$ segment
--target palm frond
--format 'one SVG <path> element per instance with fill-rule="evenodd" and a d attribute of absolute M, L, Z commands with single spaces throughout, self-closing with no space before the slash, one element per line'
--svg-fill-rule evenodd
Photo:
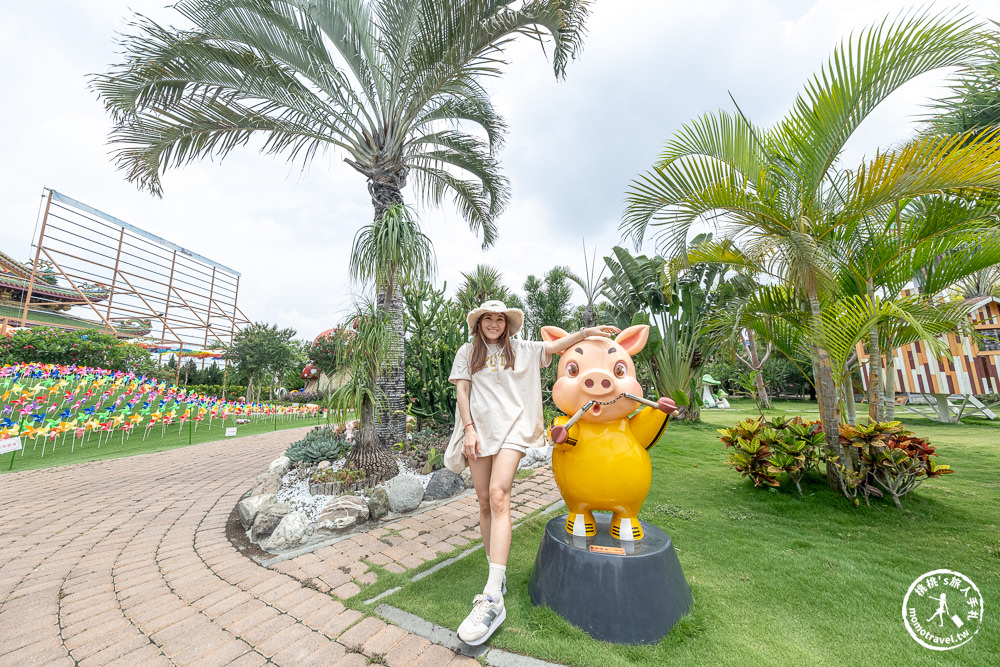
<path fill-rule="evenodd" d="M 802 184 L 802 201 L 810 207 L 847 142 L 861 122 L 893 92 L 917 76 L 943 68 L 973 65 L 982 61 L 987 38 L 981 30 L 981 23 L 966 12 L 955 10 L 932 14 L 928 8 L 908 15 L 903 14 L 893 22 L 887 20 L 863 30 L 856 39 L 850 37 L 837 48 L 824 68 L 808 82 L 794 104 L 793 111 L 781 124 L 783 143 L 795 181 Z"/>

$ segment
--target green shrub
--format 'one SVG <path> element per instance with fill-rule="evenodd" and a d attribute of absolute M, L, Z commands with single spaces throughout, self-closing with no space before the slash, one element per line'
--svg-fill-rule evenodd
<path fill-rule="evenodd" d="M 0 337 L 0 364 L 31 363 L 45 363 L 96 367 L 127 372 L 146 373 L 155 368 L 156 364 L 144 348 L 119 339 L 110 334 L 92 330 L 66 330 L 48 327 L 33 327 L 13 331 L 8 337 Z"/>
<path fill-rule="evenodd" d="M 364 469 L 354 467 L 346 464 L 345 466 L 335 469 L 331 467 L 316 472 L 312 477 L 312 481 L 318 483 L 336 482 L 341 489 L 351 489 L 356 490 L 365 485 L 366 477 L 366 473 Z"/>
<path fill-rule="evenodd" d="M 219 384 L 190 384 L 185 389 L 187 393 L 195 393 L 222 398 L 224 389 L 226 398 L 231 400 L 246 395 L 247 388 L 246 385 L 228 385 L 224 387 Z"/>
<path fill-rule="evenodd" d="M 320 426 L 309 431 L 303 439 L 296 442 L 289 446 L 285 453 L 293 464 L 297 463 L 312 464 L 323 460 L 334 461 L 346 456 L 351 446 L 343 436 L 334 432 L 330 427 Z"/>
<path fill-rule="evenodd" d="M 937 464 L 931 457 L 936 455 L 936 448 L 926 440 L 913 436 L 912 432 L 905 430 L 900 421 L 882 422 L 870 420 L 854 425 L 845 425 L 840 428 L 840 442 L 855 458 L 857 471 L 848 481 L 852 486 L 860 489 L 867 502 L 870 495 L 882 495 L 878 488 L 889 494 L 898 508 L 902 509 L 900 499 L 927 479 L 955 472 L 949 466 Z"/>
<path fill-rule="evenodd" d="M 761 418 L 743 420 L 731 429 L 719 429 L 720 439 L 727 449 L 734 448 L 727 458 L 727 464 L 731 465 L 744 477 L 750 477 L 756 486 L 780 487 L 778 476 L 785 472 L 794 483 L 800 495 L 802 494 L 799 480 L 810 470 L 816 469 L 821 457 L 823 434 L 819 422 L 804 422 L 799 416 L 786 421 L 782 416 L 769 420 Z"/>
<path fill-rule="evenodd" d="M 846 494 L 854 499 L 859 492 L 867 501 L 871 495 L 882 497 L 884 490 L 901 509 L 901 497 L 915 488 L 925 480 L 954 472 L 948 465 L 940 465 L 931 457 L 936 455 L 936 449 L 928 442 L 902 428 L 901 422 L 878 422 L 868 421 L 853 425 L 845 425 L 840 428 L 840 440 L 854 464 L 854 472 L 849 474 L 838 457 L 832 458 L 847 482 Z M 799 416 L 788 420 L 778 417 L 771 420 L 760 418 L 743 420 L 730 429 L 719 429 L 720 439 L 730 452 L 725 462 L 746 477 L 751 478 L 756 486 L 780 487 L 780 474 L 787 474 L 802 496 L 800 480 L 810 470 L 816 471 L 830 458 L 823 453 L 824 435 L 819 421 L 805 422 Z"/>
<path fill-rule="evenodd" d="M 395 444 L 394 449 L 407 467 L 418 470 L 423 474 L 428 474 L 443 467 L 443 456 L 452 435 L 452 425 L 433 425 L 429 426 L 425 424 L 424 428 L 412 434 L 405 441 Z"/>

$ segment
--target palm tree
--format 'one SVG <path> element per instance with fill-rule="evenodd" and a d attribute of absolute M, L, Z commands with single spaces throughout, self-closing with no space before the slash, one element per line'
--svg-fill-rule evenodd
<path fill-rule="evenodd" d="M 391 321 L 376 302 L 361 300 L 344 325 L 327 337 L 326 347 L 332 352 L 323 359 L 324 371 L 331 375 L 338 374 L 345 380 L 329 395 L 329 406 L 340 420 L 360 415 L 360 428 L 347 459 L 348 465 L 365 471 L 366 484 L 376 485 L 398 474 L 398 464 L 376 431 L 375 407 L 386 402 L 386 394 L 376 381 L 385 368 L 397 344 L 397 336 Z"/>
<path fill-rule="evenodd" d="M 584 261 L 584 273 L 582 277 L 569 270 L 566 271 L 566 277 L 580 287 L 584 294 L 585 302 L 583 313 L 583 322 L 585 327 L 591 327 L 595 325 L 595 306 L 599 298 L 603 296 L 604 288 L 602 280 L 607 267 L 603 265 L 600 271 L 595 273 L 596 265 L 596 248 L 588 263 L 585 241 L 583 241 Z"/>
<path fill-rule="evenodd" d="M 902 322 L 925 314 L 937 323 L 957 316 L 949 311 L 946 316 L 934 303 L 922 303 L 969 276 L 1000 261 L 1000 232 L 997 203 L 991 197 L 978 202 L 959 197 L 931 196 L 900 203 L 885 219 L 866 218 L 839 228 L 831 235 L 836 266 L 838 293 L 844 296 L 864 296 L 867 303 L 895 302 L 900 311 L 882 310 L 886 314 L 905 311 Z M 895 398 L 883 388 L 882 340 L 894 325 L 885 319 L 872 321 L 867 339 L 869 356 L 869 417 L 882 421 L 886 407 Z M 927 297 L 914 300 L 903 296 L 903 289 L 915 281 Z M 964 313 L 957 313 L 958 321 L 964 321 Z"/>
<path fill-rule="evenodd" d="M 976 271 L 954 284 L 954 294 L 960 299 L 972 299 L 987 296 L 1000 297 L 1000 268 L 994 266 Z"/>
<path fill-rule="evenodd" d="M 881 152 L 849 171 L 841 167 L 840 159 L 856 128 L 893 92 L 919 75 L 944 68 L 974 65 L 983 61 L 988 41 L 980 25 L 968 15 L 942 14 L 933 16 L 925 12 L 869 27 L 834 50 L 831 60 L 806 86 L 788 115 L 769 131 L 753 126 L 743 115 L 719 111 L 688 123 L 669 141 L 653 170 L 632 181 L 621 229 L 639 245 L 652 227 L 661 247 L 672 256 L 683 257 L 692 224 L 705 221 L 732 229 L 734 239 L 796 291 L 808 306 L 817 392 L 829 453 L 839 455 L 850 474 L 851 465 L 839 443 L 839 389 L 835 386 L 829 351 L 820 344 L 826 337 L 822 312 L 834 293 L 833 262 L 827 246 L 833 230 L 866 218 L 885 219 L 898 201 L 955 190 L 975 193 L 1000 189 L 1000 141 L 995 132 L 985 133 L 971 146 L 966 135 L 919 136 L 894 149 Z M 830 483 L 844 488 L 844 479 L 833 465 L 827 470 Z"/>
<path fill-rule="evenodd" d="M 377 441 L 361 440 L 361 446 L 379 449 L 365 454 L 364 460 L 372 466 L 383 464 L 383 459 L 393 460 L 386 444 L 400 442 L 405 436 L 405 365 L 404 337 L 402 311 L 402 292 L 396 283 L 412 284 L 433 276 L 436 266 L 431 240 L 420 231 L 418 224 L 407 207 L 397 204 L 387 209 L 381 218 L 359 230 L 354 239 L 348 272 L 355 281 L 374 284 L 377 294 L 377 302 L 393 333 L 385 368 L 377 369 L 378 375 L 368 379 L 373 382 L 377 379 L 385 400 L 374 400 L 375 412 L 361 410 L 362 418 L 379 418 L 374 430 L 379 437 Z M 400 415 L 397 419 L 386 419 L 391 415 Z"/>
<path fill-rule="evenodd" d="M 165 27 L 137 14 L 131 33 L 120 40 L 125 60 L 91 82 L 115 123 L 110 136 L 116 162 L 132 183 L 159 195 L 163 171 L 203 158 L 221 158 L 259 136 L 264 150 L 306 164 L 321 150 L 333 148 L 365 179 L 377 222 L 391 206 L 403 203 L 403 190 L 409 180 L 420 198 L 435 205 L 451 198 L 469 225 L 488 248 L 497 238 L 496 222 L 510 196 L 509 184 L 500 171 L 497 156 L 506 127 L 492 106 L 482 79 L 501 75 L 505 45 L 519 36 L 552 44 L 551 60 L 558 78 L 582 46 L 589 0 L 533 0 L 526 2 L 479 0 L 182 0 L 173 6 L 192 26 L 186 29 Z"/>
<path fill-rule="evenodd" d="M 501 300 L 509 307 L 515 307 L 523 309 L 524 306 L 520 299 L 504 282 L 502 273 L 495 268 L 484 264 L 479 264 L 472 272 L 462 272 L 463 281 L 455 297 L 456 302 L 463 312 L 468 312 L 474 309 L 487 300 Z"/>

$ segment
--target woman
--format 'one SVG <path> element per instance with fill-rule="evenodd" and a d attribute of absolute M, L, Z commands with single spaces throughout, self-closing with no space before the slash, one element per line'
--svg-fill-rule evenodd
<path fill-rule="evenodd" d="M 456 427 L 445 455 L 445 465 L 458 474 L 469 464 L 479 504 L 481 534 L 489 566 L 489 575 L 482 594 L 474 597 L 472 611 L 458 629 L 458 636 L 465 643 L 475 646 L 485 642 L 506 618 L 504 603 L 506 565 L 511 541 L 510 497 L 513 480 L 520 460 L 527 448 L 545 445 L 540 378 L 540 368 L 549 364 L 552 357 L 589 336 L 609 336 L 619 332 L 615 327 L 589 327 L 551 343 L 514 339 L 524 322 L 521 309 L 507 308 L 502 301 L 490 300 L 468 314 L 467 321 L 473 339 L 458 350 L 449 379 L 457 386 Z"/>

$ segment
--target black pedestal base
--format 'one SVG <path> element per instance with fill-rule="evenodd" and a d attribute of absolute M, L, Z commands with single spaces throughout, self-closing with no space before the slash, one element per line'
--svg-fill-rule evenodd
<path fill-rule="evenodd" d="M 638 542 L 623 542 L 609 536 L 610 514 L 594 514 L 597 521 L 597 536 L 590 538 L 573 537 L 565 531 L 565 515 L 551 519 L 546 526 L 529 583 L 532 604 L 549 607 L 596 639 L 621 644 L 648 644 L 658 642 L 691 607 L 692 597 L 670 538 L 665 532 L 653 525 L 643 523 L 644 539 Z M 625 555 L 592 552 L 590 545 L 625 549 Z"/>

